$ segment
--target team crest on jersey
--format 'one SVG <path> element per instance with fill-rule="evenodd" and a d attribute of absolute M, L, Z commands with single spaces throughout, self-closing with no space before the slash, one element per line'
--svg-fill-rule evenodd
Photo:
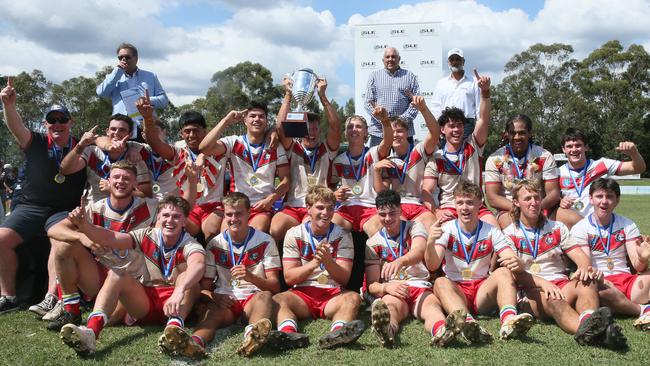
<path fill-rule="evenodd" d="M 571 185 L 571 179 L 567 178 L 566 178 L 564 179 L 563 180 L 563 186 L 567 187 Z"/>
<path fill-rule="evenodd" d="M 481 243 L 478 247 L 479 252 L 483 252 L 487 250 L 487 245 L 485 243 Z"/>
<path fill-rule="evenodd" d="M 381 250 L 380 256 L 384 259 L 388 257 L 388 253 L 386 249 L 387 248 L 382 247 Z"/>
<path fill-rule="evenodd" d="M 160 254 L 158 250 L 157 250 L 152 253 L 152 255 L 154 260 L 158 261 L 160 258 Z"/>
<path fill-rule="evenodd" d="M 307 257 L 309 254 L 311 248 L 308 246 L 304 246 L 302 249 L 302 255 L 303 257 Z"/>
<path fill-rule="evenodd" d="M 227 262 L 227 258 L 226 254 L 222 252 L 220 255 L 220 261 L 221 263 L 225 263 Z"/>
<path fill-rule="evenodd" d="M 552 236 L 548 235 L 545 239 L 546 244 L 550 245 L 553 244 L 554 240 Z"/>
<path fill-rule="evenodd" d="M 615 237 L 618 242 L 624 241 L 625 239 L 625 235 L 621 232 L 620 232 L 615 236 L 617 237 Z"/>
<path fill-rule="evenodd" d="M 259 258 L 259 254 L 255 252 L 254 253 L 250 253 L 250 257 L 249 259 L 253 261 L 255 261 Z"/>
<path fill-rule="evenodd" d="M 350 173 L 350 171 L 348 167 L 346 166 L 344 166 L 343 169 L 343 175 L 346 176 Z"/>

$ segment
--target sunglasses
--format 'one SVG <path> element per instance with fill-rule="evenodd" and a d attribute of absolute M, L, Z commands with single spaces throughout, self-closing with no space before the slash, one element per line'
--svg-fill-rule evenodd
<path fill-rule="evenodd" d="M 68 123 L 70 119 L 66 117 L 49 117 L 45 120 L 50 124 L 66 124 Z"/>
<path fill-rule="evenodd" d="M 132 59 L 132 56 L 128 55 L 118 55 L 118 60 L 127 60 L 127 61 Z"/>

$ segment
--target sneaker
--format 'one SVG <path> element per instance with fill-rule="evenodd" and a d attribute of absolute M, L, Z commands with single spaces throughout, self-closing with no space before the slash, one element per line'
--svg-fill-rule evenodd
<path fill-rule="evenodd" d="M 526 313 L 522 313 L 517 315 L 512 316 L 502 324 L 500 331 L 500 339 L 504 340 L 518 338 L 525 335 L 528 331 L 534 324 L 534 319 L 531 314 Z"/>
<path fill-rule="evenodd" d="M 650 331 L 650 314 L 644 314 L 635 320 L 633 324 L 634 328 L 640 331 Z"/>
<path fill-rule="evenodd" d="M 0 296 L 0 315 L 18 310 L 19 310 L 19 306 L 17 301 L 14 297 L 14 299 L 10 299 L 6 296 L 2 296 L 1 298 Z"/>
<path fill-rule="evenodd" d="M 160 351 L 171 356 L 182 356 L 194 359 L 202 359 L 208 357 L 204 347 L 200 344 L 183 328 L 173 325 L 168 325 L 165 329 L 158 341 L 158 346 Z"/>
<path fill-rule="evenodd" d="M 607 328 L 612 321 L 612 315 L 610 309 L 606 307 L 600 307 L 595 311 L 585 320 L 580 324 L 574 338 L 579 345 L 598 345 L 601 343 L 602 337 Z"/>
<path fill-rule="evenodd" d="M 60 337 L 65 344 L 75 350 L 77 354 L 83 357 L 89 356 L 94 354 L 96 349 L 96 341 L 94 332 L 91 329 L 84 326 L 79 326 L 72 324 L 65 324 L 60 331 Z"/>
<path fill-rule="evenodd" d="M 63 303 L 60 299 L 52 309 L 45 314 L 41 319 L 44 321 L 51 321 L 59 317 L 63 314 L 65 310 L 64 309 Z"/>
<path fill-rule="evenodd" d="M 29 311 L 34 313 L 38 315 L 41 319 L 45 314 L 52 310 L 57 303 L 58 299 L 54 294 L 47 293 L 44 298 L 40 303 L 33 305 L 28 308 Z"/>
<path fill-rule="evenodd" d="M 447 345 L 453 341 L 456 337 L 462 333 L 466 323 L 466 312 L 461 309 L 454 311 L 447 316 L 445 320 L 445 325 L 439 329 L 432 339 L 431 344 L 432 346 L 443 347 Z"/>
<path fill-rule="evenodd" d="M 473 344 L 479 344 L 488 343 L 492 341 L 492 335 L 475 320 L 466 321 L 464 326 L 462 332 L 463 337 L 468 341 Z"/>
<path fill-rule="evenodd" d="M 248 357 L 256 351 L 260 349 L 268 340 L 269 334 L 272 328 L 272 324 L 270 320 L 265 318 L 258 321 L 254 323 L 251 330 L 247 335 L 245 339 L 237 350 L 237 354 L 244 357 Z"/>
<path fill-rule="evenodd" d="M 390 320 L 390 313 L 388 307 L 384 301 L 380 299 L 376 299 L 372 304 L 371 311 L 371 327 L 374 333 L 378 338 L 383 347 L 389 348 L 394 345 L 394 335 L 391 329 Z"/>
<path fill-rule="evenodd" d="M 330 349 L 342 345 L 353 343 L 365 332 L 365 326 L 362 320 L 355 320 L 354 321 L 348 322 L 338 329 L 328 333 L 319 339 L 319 347 L 322 349 Z"/>
<path fill-rule="evenodd" d="M 307 334 L 294 332 L 292 333 L 288 333 L 276 330 L 271 330 L 267 340 L 266 347 L 275 350 L 282 351 L 300 348 L 305 348 L 309 346 L 309 338 Z"/>
<path fill-rule="evenodd" d="M 603 341 L 603 345 L 610 349 L 616 350 L 627 349 L 627 339 L 622 333 L 622 329 L 619 325 L 615 323 L 610 323 L 605 332 L 605 336 Z"/>
<path fill-rule="evenodd" d="M 47 330 L 57 331 L 61 331 L 63 326 L 67 324 L 73 324 L 79 326 L 81 323 L 81 314 L 74 314 L 64 311 L 62 315 L 48 323 L 47 326 Z"/>

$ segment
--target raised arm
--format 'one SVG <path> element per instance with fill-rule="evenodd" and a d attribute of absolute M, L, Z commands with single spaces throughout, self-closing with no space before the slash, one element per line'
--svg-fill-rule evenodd
<path fill-rule="evenodd" d="M 150 145 L 152 150 L 164 159 L 170 161 L 174 160 L 175 152 L 173 147 L 162 140 L 157 132 L 155 134 L 154 119 L 153 115 L 154 113 L 154 106 L 152 105 L 152 101 L 147 90 L 145 90 L 145 96 L 138 99 L 136 103 L 136 107 L 144 119 L 144 137 L 146 142 Z"/>
<path fill-rule="evenodd" d="M 328 147 L 333 151 L 339 151 L 341 137 L 340 122 L 338 115 L 326 96 L 327 80 L 325 79 L 319 79 L 317 85 L 318 94 L 321 102 L 327 114 L 328 123 L 327 142 Z"/>
<path fill-rule="evenodd" d="M 640 174 L 646 171 L 646 164 L 643 158 L 639 152 L 634 142 L 624 141 L 626 142 L 620 142 L 616 150 L 628 156 L 633 160 L 627 161 L 622 163 L 618 171 L 618 175 Z"/>
<path fill-rule="evenodd" d="M 98 136 L 95 131 L 98 127 L 96 124 L 92 129 L 84 133 L 81 139 L 75 147 L 66 155 L 61 163 L 60 168 L 61 174 L 68 175 L 73 174 L 85 168 L 86 164 L 86 161 L 83 156 L 86 148 L 87 147 L 94 143 Z"/>
<path fill-rule="evenodd" d="M 429 109 L 423 97 L 421 96 L 410 94 L 411 100 L 412 98 L 411 104 L 417 108 L 423 116 L 427 127 L 428 131 L 427 135 L 424 140 L 424 147 L 427 154 L 430 155 L 434 152 L 438 143 L 440 136 L 440 127 L 436 119 L 433 114 Z"/>
<path fill-rule="evenodd" d="M 378 154 L 380 159 L 388 158 L 393 141 L 393 132 L 391 123 L 386 109 L 380 106 L 377 106 L 373 109 L 372 114 L 375 118 L 381 122 L 382 126 L 382 130 L 383 138 L 378 147 Z"/>
<path fill-rule="evenodd" d="M 282 103 L 278 112 L 277 119 L 280 126 L 277 130 L 279 140 L 283 147 L 288 151 L 293 143 L 293 138 L 287 137 L 284 133 L 283 125 L 287 115 L 289 113 L 291 101 L 291 86 L 292 88 L 291 80 L 286 76 L 283 80 L 283 84 L 285 88 L 285 94 Z"/>
<path fill-rule="evenodd" d="M 489 123 L 491 110 L 490 87 L 491 82 L 489 77 L 479 75 L 476 69 L 474 69 L 474 74 L 481 92 L 481 100 L 479 108 L 479 114 L 473 133 L 477 143 L 480 146 L 484 146 L 487 140 L 489 129 Z"/>
<path fill-rule="evenodd" d="M 418 95 L 420 91 L 418 82 L 417 78 L 414 74 L 410 74 L 412 78 L 410 89 L 405 91 L 404 94 L 405 97 L 410 99 L 411 102 L 413 101 L 412 96 L 414 95 Z M 418 113 L 418 108 L 411 103 L 408 107 L 400 116 L 405 119 L 411 123 L 414 120 Z"/>
<path fill-rule="evenodd" d="M 134 242 L 131 236 L 127 233 L 123 233 L 109 230 L 99 226 L 94 225 L 86 220 L 85 215 L 84 203 L 82 200 L 82 206 L 76 208 L 71 212 L 69 213 L 68 218 L 75 226 L 93 242 L 103 246 L 115 249 L 130 249 L 134 247 Z"/>
<path fill-rule="evenodd" d="M 117 81 L 124 75 L 123 67 L 119 66 L 125 61 L 120 61 L 117 67 L 116 66 L 110 74 L 106 75 L 105 79 L 96 88 L 96 94 L 103 98 L 111 98 L 113 91 L 117 85 Z"/>
<path fill-rule="evenodd" d="M 248 110 L 238 111 L 233 110 L 228 113 L 205 137 L 201 142 L 199 146 L 200 151 L 206 155 L 211 156 L 224 154 L 226 151 L 226 147 L 223 142 L 219 141 L 226 129 L 233 124 L 243 120 Z"/>
<path fill-rule="evenodd" d="M 5 123 L 12 134 L 18 143 L 19 147 L 22 149 L 26 149 L 31 141 L 31 131 L 25 126 L 21 117 L 17 111 L 16 106 L 17 93 L 13 85 L 13 81 L 12 77 L 8 77 L 6 86 L 0 93 L 0 98 L 3 104 L 3 111 Z"/>

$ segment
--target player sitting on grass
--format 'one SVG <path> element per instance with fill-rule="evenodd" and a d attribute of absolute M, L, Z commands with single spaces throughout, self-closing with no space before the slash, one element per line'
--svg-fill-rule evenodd
<path fill-rule="evenodd" d="M 294 287 L 285 292 L 277 294 L 272 298 L 280 305 L 277 316 L 278 330 L 287 333 L 297 332 L 297 320 L 309 318 L 325 318 L 333 320 L 329 333 L 319 339 L 320 348 L 325 349 L 355 342 L 365 330 L 363 321 L 355 320 L 361 300 L 358 294 L 344 289 L 350 278 L 354 253 L 351 234 L 332 222 L 336 200 L 333 192 L 328 188 L 321 186 L 313 186 L 308 192 L 306 202 L 310 220 L 287 231 L 284 242 L 283 259 L 284 274 L 287 285 Z"/>
<path fill-rule="evenodd" d="M 604 273 L 604 281 L 601 285 L 600 290 L 601 301 L 612 309 L 614 313 L 629 315 L 640 315 L 634 323 L 634 328 L 646 331 L 650 330 L 650 274 L 648 270 L 648 263 L 650 259 L 650 237 L 641 235 L 637 226 L 632 220 L 613 212 L 620 200 L 620 187 L 615 180 L 608 178 L 600 178 L 591 184 L 589 191 L 590 203 L 593 207 L 593 213 L 580 221 L 571 229 L 571 238 L 574 244 L 581 246 L 590 255 L 592 267 Z M 628 262 L 637 273 L 632 275 Z"/>
<path fill-rule="evenodd" d="M 98 337 L 108 320 L 108 315 L 113 313 L 119 301 L 129 314 L 123 318 L 126 325 L 159 324 L 167 321 L 166 335 L 169 327 L 183 327 L 184 322 L 200 292 L 199 283 L 205 270 L 205 251 L 201 245 L 185 232 L 185 223 L 191 207 L 187 200 L 171 195 L 161 200 L 158 207 L 157 228 L 143 228 L 128 233 L 114 232 L 92 224 L 85 219 L 84 207 L 78 207 L 69 214 L 69 218 L 90 240 L 99 245 L 114 249 L 139 251 L 145 258 L 145 280 L 140 282 L 130 276 L 110 272 L 96 299 L 93 311 L 88 318 L 86 327 L 68 323 L 61 329 L 60 336 L 65 344 L 71 347 L 82 357 L 94 354 Z"/>
<path fill-rule="evenodd" d="M 460 181 L 453 193 L 458 219 L 449 221 L 443 225 L 441 231 L 432 230 L 428 240 L 425 255 L 425 263 L 430 271 L 436 271 L 441 266 L 446 275 L 435 280 L 434 292 L 442 304 L 444 310 L 448 313 L 461 310 L 468 314 L 462 329 L 464 337 L 473 344 L 489 341 L 492 336 L 477 323 L 473 316 L 477 314 L 491 314 L 498 305 L 501 323 L 500 338 L 507 339 L 523 337 L 534 323 L 533 317 L 527 313 L 517 314 L 516 303 L 517 292 L 513 273 L 523 272 L 523 265 L 506 238 L 498 228 L 479 220 L 479 211 L 482 205 L 482 193 L 480 187 L 467 181 Z M 497 255 L 501 267 L 489 274 L 490 264 L 493 255 Z"/>
<path fill-rule="evenodd" d="M 542 213 L 542 191 L 537 181 L 523 180 L 512 188 L 511 224 L 503 232 L 514 244 L 518 255 L 522 260 L 526 271 L 517 274 L 517 282 L 521 287 L 520 308 L 527 309 L 538 318 L 552 317 L 565 332 L 572 334 L 579 344 L 597 346 L 607 341 L 605 345 L 611 348 L 625 348 L 625 338 L 614 336 L 621 333 L 618 325 L 613 323 L 610 309 L 606 307 L 599 307 L 599 302 L 596 279 L 603 274 L 593 270 L 589 257 L 574 243 L 570 242 L 568 229 L 560 222 L 548 220 Z M 577 269 L 569 279 L 564 258 L 567 257 L 577 265 Z"/>
<path fill-rule="evenodd" d="M 395 337 L 399 329 L 399 324 L 411 314 L 424 322 L 425 329 L 432 334 L 434 344 L 443 346 L 452 340 L 456 334 L 452 329 L 460 329 L 454 324 L 464 324 L 466 315 L 463 311 L 452 312 L 446 322 L 451 326 L 447 327 L 440 303 L 432 291 L 432 286 L 429 280 L 429 272 L 423 261 L 426 247 L 427 231 L 421 223 L 401 220 L 401 196 L 393 190 L 384 190 L 377 195 L 376 205 L 382 229 L 367 241 L 365 258 L 366 268 L 366 278 L 369 293 L 378 298 L 373 302 L 371 317 L 373 330 L 386 348 L 395 344 Z"/>

